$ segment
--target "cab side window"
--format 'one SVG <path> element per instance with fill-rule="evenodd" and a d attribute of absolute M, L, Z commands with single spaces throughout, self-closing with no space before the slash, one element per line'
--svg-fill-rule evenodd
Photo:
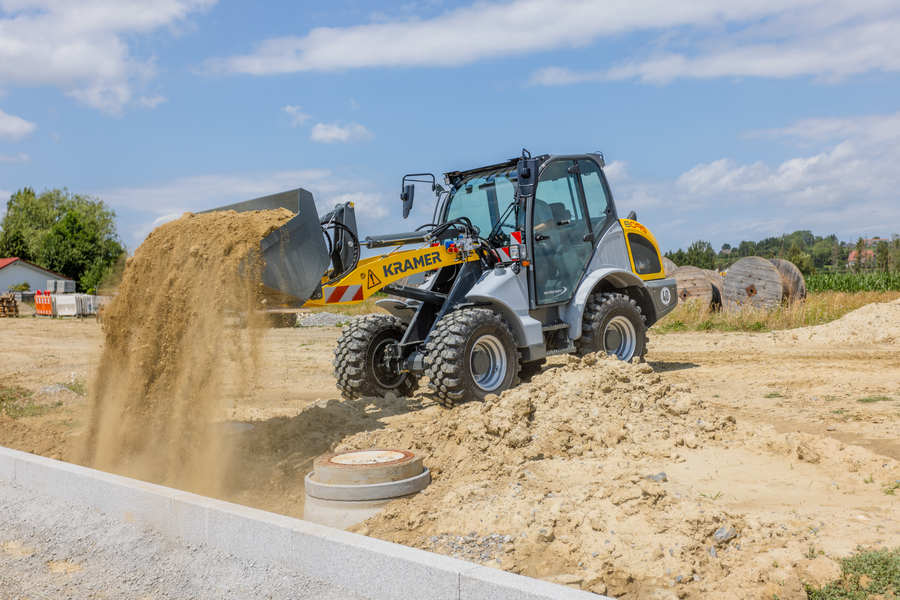
<path fill-rule="evenodd" d="M 579 165 L 581 176 L 581 182 L 583 187 L 592 230 L 595 236 L 599 239 L 599 233 L 603 231 L 608 219 L 612 217 L 607 192 L 600 175 L 600 169 L 594 162 L 587 160 L 580 160 Z"/>

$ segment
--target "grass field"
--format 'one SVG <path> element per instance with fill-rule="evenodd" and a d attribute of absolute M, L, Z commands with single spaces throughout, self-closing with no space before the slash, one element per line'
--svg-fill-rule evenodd
<path fill-rule="evenodd" d="M 798 328 L 831 322 L 851 311 L 873 302 L 888 302 L 900 298 L 900 291 L 850 293 L 827 291 L 808 294 L 805 302 L 796 302 L 767 311 L 746 307 L 737 311 L 713 310 L 696 302 L 690 302 L 680 305 L 651 329 L 658 333 L 665 333 L 681 331 L 742 331 L 757 332 Z"/>

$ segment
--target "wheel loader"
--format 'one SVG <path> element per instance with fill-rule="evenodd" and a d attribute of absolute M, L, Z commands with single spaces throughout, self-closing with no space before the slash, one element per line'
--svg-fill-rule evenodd
<path fill-rule="evenodd" d="M 415 183 L 429 184 L 437 199 L 431 221 L 412 231 L 359 238 L 353 203 L 342 203 L 320 219 L 312 195 L 303 188 L 217 209 L 250 210 L 287 207 L 298 215 L 262 240 L 257 257 L 263 258 L 262 288 L 271 298 L 270 307 L 325 307 L 360 303 L 378 292 L 392 296 L 375 302 L 388 313 L 356 317 L 345 327 L 335 349 L 334 370 L 337 386 L 345 398 L 412 394 L 424 375 L 435 397 L 445 406 L 498 394 L 536 373 L 551 355 L 605 352 L 625 361 L 642 360 L 647 350 L 646 330 L 676 306 L 676 280 L 665 278 L 659 247 L 652 233 L 631 214 L 620 219 L 604 171 L 605 162 L 602 153 L 533 156 L 524 149 L 520 157 L 486 167 L 445 173 L 443 186 L 430 174 L 406 175 L 401 185 L 403 217 L 407 218 L 414 202 Z M 418 276 L 421 285 L 408 284 Z"/>

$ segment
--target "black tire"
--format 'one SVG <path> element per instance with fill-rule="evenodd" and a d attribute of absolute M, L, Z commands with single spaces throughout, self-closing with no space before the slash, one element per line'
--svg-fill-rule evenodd
<path fill-rule="evenodd" d="M 408 326 L 397 317 L 381 314 L 372 314 L 353 318 L 343 330 L 334 352 L 335 358 L 332 363 L 335 368 L 333 374 L 337 381 L 337 386 L 344 398 L 351 400 L 367 396 L 383 397 L 390 392 L 398 396 L 410 396 L 418 386 L 418 378 L 409 373 L 393 373 L 384 368 L 382 360 L 386 346 L 390 343 L 400 341 Z"/>
<path fill-rule="evenodd" d="M 520 365 L 519 376 L 521 380 L 530 381 L 532 377 L 540 373 L 543 367 L 547 362 L 546 358 L 540 359 L 528 362 L 522 362 Z"/>
<path fill-rule="evenodd" d="M 595 293 L 590 296 L 585 308 L 582 321 L 582 336 L 574 342 L 579 354 L 584 355 L 599 352 L 617 356 L 621 360 L 630 361 L 637 356 L 642 362 L 647 351 L 648 343 L 644 316 L 634 300 L 625 295 L 616 293 Z"/>
<path fill-rule="evenodd" d="M 430 379 L 428 386 L 435 394 L 440 403 L 448 407 L 466 400 L 483 400 L 489 394 L 498 394 L 519 384 L 518 370 L 520 357 L 512 330 L 503 318 L 488 309 L 469 309 L 458 310 L 446 316 L 436 324 L 426 348 L 425 373 Z"/>

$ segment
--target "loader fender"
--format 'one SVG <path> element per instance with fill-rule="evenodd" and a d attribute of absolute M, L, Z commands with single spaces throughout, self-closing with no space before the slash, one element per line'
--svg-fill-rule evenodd
<path fill-rule="evenodd" d="M 579 285 L 574 295 L 563 311 L 563 318 L 569 325 L 569 340 L 579 339 L 582 333 L 582 317 L 589 297 L 603 281 L 609 282 L 610 287 L 614 288 L 632 297 L 643 310 L 646 304 L 642 292 L 645 284 L 638 276 L 629 271 L 614 267 L 606 267 L 597 269 L 586 275 Z M 648 321 L 656 320 L 645 314 Z M 636 293 L 637 289 L 642 291 Z"/>
<path fill-rule="evenodd" d="M 399 318 L 404 324 L 409 325 L 416 311 L 417 306 L 411 306 L 404 302 L 392 299 L 381 299 L 375 302 L 376 306 L 380 307 L 387 311 L 392 315 Z"/>
<path fill-rule="evenodd" d="M 503 316 L 512 329 L 518 347 L 543 346 L 542 324 L 529 315 L 528 289 L 525 268 L 517 274 L 510 268 L 496 268 L 485 272 L 466 295 L 467 301 L 490 303 L 492 310 Z"/>

